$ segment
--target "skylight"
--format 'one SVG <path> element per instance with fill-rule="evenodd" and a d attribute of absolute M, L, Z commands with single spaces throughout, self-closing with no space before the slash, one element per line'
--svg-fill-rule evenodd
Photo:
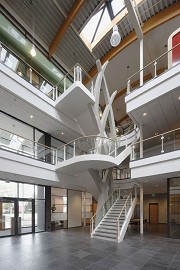
<path fill-rule="evenodd" d="M 107 33 L 106 29 L 108 29 L 108 31 L 113 27 L 112 22 L 119 13 L 125 8 L 125 4 L 123 0 L 108 0 L 110 1 L 106 1 L 96 10 L 95 10 L 93 15 L 91 18 L 84 27 L 80 34 L 81 37 L 90 49 L 91 49 L 97 44 L 96 40 L 98 39 L 98 41 Z"/>

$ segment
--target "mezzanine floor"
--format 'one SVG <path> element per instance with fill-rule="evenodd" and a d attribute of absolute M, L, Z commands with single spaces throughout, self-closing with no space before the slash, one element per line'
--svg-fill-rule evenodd
<path fill-rule="evenodd" d="M 73 229 L 64 229 L 52 232 L 47 232 L 35 234 L 34 235 L 30 234 L 17 237 L 0 238 L 0 269 L 3 270 L 61 270 L 75 270 L 82 269 L 91 270 L 106 270 L 110 269 L 115 270 L 133 270 L 137 269 L 146 270 L 153 270 L 180 269 L 180 239 L 169 239 L 164 236 L 165 233 L 161 228 L 159 234 L 147 231 L 142 237 L 136 230 L 129 230 L 123 242 L 119 244 L 114 242 L 95 239 L 90 239 L 89 234 L 89 228 L 77 228 Z"/>

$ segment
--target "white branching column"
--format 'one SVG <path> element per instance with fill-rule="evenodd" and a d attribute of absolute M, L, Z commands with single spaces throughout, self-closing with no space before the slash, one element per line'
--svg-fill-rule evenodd
<path fill-rule="evenodd" d="M 94 89 L 95 103 L 93 107 L 94 114 L 96 118 L 100 133 L 99 134 L 100 137 L 106 137 L 115 138 L 116 136 L 116 132 L 114 116 L 113 111 L 112 104 L 116 95 L 117 91 L 113 92 L 114 93 L 110 96 L 105 76 L 105 71 L 108 64 L 108 62 L 106 62 L 102 66 L 99 60 L 96 63 L 98 71 L 98 75 L 95 84 Z M 106 170 L 104 174 L 102 180 L 101 178 L 98 170 L 90 169 L 89 172 L 91 175 L 99 191 L 97 210 L 101 208 L 104 204 L 114 189 L 113 182 L 112 172 L 112 168 Z M 103 95 L 106 104 L 105 105 L 104 112 L 103 110 L 102 114 L 100 118 L 99 112 L 100 96 Z M 106 126 L 108 122 L 109 129 L 109 133 L 107 136 L 106 131 Z M 108 154 L 110 152 L 106 150 L 107 145 L 104 145 L 104 151 L 107 151 Z M 99 142 L 97 139 L 97 145 Z M 98 149 L 98 145 L 97 146 L 96 148 Z M 100 154 L 99 151 L 98 154 Z"/>

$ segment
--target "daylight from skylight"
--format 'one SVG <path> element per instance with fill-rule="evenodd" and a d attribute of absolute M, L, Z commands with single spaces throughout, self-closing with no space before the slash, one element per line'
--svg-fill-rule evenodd
<path fill-rule="evenodd" d="M 80 35 L 83 39 L 90 44 L 96 40 L 96 38 L 100 36 L 101 34 L 103 38 L 103 35 L 104 29 L 108 26 L 115 17 L 124 9 L 125 5 L 124 1 L 122 0 L 109 0 L 102 4 L 102 5 L 95 13 L 85 26 L 81 32 Z"/>

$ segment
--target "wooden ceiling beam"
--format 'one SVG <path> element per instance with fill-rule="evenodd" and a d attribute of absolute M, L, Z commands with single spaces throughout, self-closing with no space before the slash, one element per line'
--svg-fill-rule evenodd
<path fill-rule="evenodd" d="M 144 35 L 155 28 L 178 16 L 180 15 L 180 1 L 179 1 L 174 4 L 157 14 L 150 19 L 145 22 L 142 28 L 143 33 Z M 107 60 L 111 60 L 114 57 L 120 52 L 136 40 L 137 38 L 135 31 L 133 31 L 124 38 L 118 46 L 111 49 L 105 56 L 101 58 L 101 64 L 104 64 Z M 95 76 L 97 72 L 97 68 L 95 65 L 90 71 L 88 74 L 91 78 Z M 83 80 L 87 83 L 89 79 L 85 79 L 87 80 Z"/>
<path fill-rule="evenodd" d="M 72 22 L 74 18 L 82 6 L 84 4 L 85 0 L 76 0 L 75 4 L 74 5 L 67 16 L 63 23 L 60 27 L 53 40 L 49 48 L 49 57 L 51 57 L 52 56 L 65 33 Z"/>
<path fill-rule="evenodd" d="M 126 114 L 125 116 L 118 121 L 117 120 L 117 125 L 119 125 L 124 121 L 129 118 L 129 115 Z"/>

